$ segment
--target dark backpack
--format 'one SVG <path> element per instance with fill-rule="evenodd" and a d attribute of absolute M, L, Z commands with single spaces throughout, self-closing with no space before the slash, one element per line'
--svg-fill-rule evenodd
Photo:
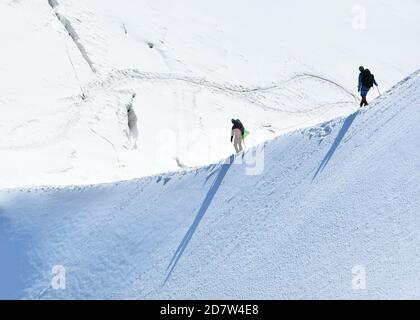
<path fill-rule="evenodd" d="M 238 119 L 234 121 L 233 129 L 237 128 L 241 130 L 242 137 L 243 135 L 244 137 L 245 130 L 243 125 L 239 119 Z"/>
<path fill-rule="evenodd" d="M 371 74 L 370 70 L 366 69 L 365 69 L 362 75 L 362 85 L 367 88 L 372 88 L 374 84 L 374 76 L 375 75 Z"/>

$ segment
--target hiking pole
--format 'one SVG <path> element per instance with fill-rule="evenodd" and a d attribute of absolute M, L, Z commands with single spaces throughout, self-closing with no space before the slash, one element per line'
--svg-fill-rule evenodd
<path fill-rule="evenodd" d="M 381 93 L 379 89 L 379 86 L 376 86 L 379 94 L 380 97 L 381 95 Z"/>

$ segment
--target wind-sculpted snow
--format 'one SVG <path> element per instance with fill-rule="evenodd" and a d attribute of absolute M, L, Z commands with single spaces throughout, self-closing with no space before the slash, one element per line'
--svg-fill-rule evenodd
<path fill-rule="evenodd" d="M 90 298 L 153 299 L 206 299 L 347 298 L 356 299 L 379 298 L 416 298 L 420 296 L 418 277 L 420 270 L 420 218 L 420 183 L 420 139 L 418 125 L 420 118 L 420 70 L 372 102 L 368 108 L 326 123 L 282 136 L 225 161 L 204 167 L 116 183 L 81 187 L 18 189 L 0 192 L 0 229 L 8 236 L 0 248 L 1 257 L 11 257 L 6 265 L 2 264 L 2 279 L 10 279 L 0 295 L 39 299 Z M 53 266 L 61 266 L 57 270 L 65 270 L 65 290 L 54 290 L 51 285 Z M 13 270 L 27 270 L 19 280 Z M 13 248 L 14 255 L 6 255 Z"/>

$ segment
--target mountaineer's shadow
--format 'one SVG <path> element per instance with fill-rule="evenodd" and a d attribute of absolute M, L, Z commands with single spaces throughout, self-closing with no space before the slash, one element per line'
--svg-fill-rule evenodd
<path fill-rule="evenodd" d="M 227 160 L 220 168 L 217 175 L 210 188 L 195 218 L 192 224 L 185 235 L 178 247 L 171 260 L 166 270 L 166 277 L 164 283 L 165 284 L 170 277 L 172 273 L 183 253 L 202 219 L 212 202 L 214 197 L 218 190 L 232 164 L 234 161 L 234 157 L 233 155 L 227 159 Z"/>
<path fill-rule="evenodd" d="M 346 119 L 343 124 L 343 125 L 334 142 L 326 155 L 322 161 L 314 176 L 313 175 L 313 180 L 317 177 L 319 173 L 323 171 L 334 154 L 337 148 L 340 144 L 342 140 L 351 126 L 356 117 L 358 113 L 359 112 L 355 112 L 348 117 Z"/>

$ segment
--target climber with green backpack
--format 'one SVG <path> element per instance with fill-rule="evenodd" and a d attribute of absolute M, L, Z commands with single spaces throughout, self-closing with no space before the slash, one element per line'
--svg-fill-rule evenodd
<path fill-rule="evenodd" d="M 245 137 L 249 134 L 249 132 L 245 130 L 244 126 L 243 125 L 239 119 L 232 119 L 231 121 L 233 125 L 232 127 L 231 134 L 231 140 L 229 141 L 233 142 L 236 153 L 240 153 L 243 150 L 242 145 L 244 142 Z"/>

